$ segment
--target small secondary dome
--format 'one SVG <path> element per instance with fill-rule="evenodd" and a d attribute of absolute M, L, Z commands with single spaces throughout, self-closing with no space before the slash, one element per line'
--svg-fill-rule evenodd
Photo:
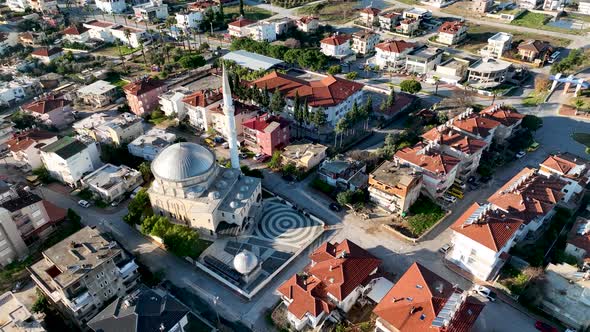
<path fill-rule="evenodd" d="M 212 152 L 200 145 L 189 142 L 181 142 L 168 147 L 158 154 L 152 164 L 152 171 L 155 176 L 165 180 L 180 181 L 204 174 L 212 167 L 215 162 L 215 157 Z"/>
<path fill-rule="evenodd" d="M 241 274 L 246 275 L 250 273 L 257 267 L 258 263 L 258 258 L 252 252 L 245 250 L 236 255 L 233 260 L 234 269 Z"/>

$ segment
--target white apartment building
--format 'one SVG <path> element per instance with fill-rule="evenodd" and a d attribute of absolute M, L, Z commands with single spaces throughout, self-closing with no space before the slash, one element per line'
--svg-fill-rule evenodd
<path fill-rule="evenodd" d="M 14 123 L 13 123 L 5 118 L 7 117 L 0 117 L 0 151 L 4 151 L 10 147 L 6 144 L 13 138 L 14 132 Z"/>
<path fill-rule="evenodd" d="M 170 116 L 175 115 L 178 120 L 183 120 L 186 115 L 185 102 L 182 100 L 191 94 L 191 91 L 185 87 L 178 87 L 161 94 L 159 97 L 160 110 L 163 111 L 166 116 Z"/>
<path fill-rule="evenodd" d="M 590 163 L 585 159 L 573 154 L 565 152 L 551 155 L 540 164 L 539 174 L 546 176 L 556 176 L 567 182 L 565 190 L 576 195 L 582 194 L 590 182 Z"/>
<path fill-rule="evenodd" d="M 436 66 L 441 62 L 443 53 L 441 49 L 433 47 L 424 46 L 416 48 L 411 51 L 407 53 L 406 58 L 405 69 L 410 72 L 421 74 L 426 74 L 434 70 Z"/>
<path fill-rule="evenodd" d="M 376 45 L 375 50 L 376 48 L 375 63 L 381 68 L 391 70 L 402 69 L 406 64 L 406 57 L 408 53 L 414 49 L 416 45 L 412 43 L 401 40 L 391 40 Z"/>
<path fill-rule="evenodd" d="M 85 43 L 89 40 L 90 36 L 88 30 L 89 29 L 82 26 L 73 25 L 63 30 L 64 39 L 71 42 Z"/>
<path fill-rule="evenodd" d="M 108 203 L 119 200 L 121 198 L 127 193 L 131 192 L 144 181 L 140 172 L 124 165 L 117 166 L 110 164 L 106 164 L 84 177 L 81 181 L 83 186 L 86 187 L 98 197 Z"/>
<path fill-rule="evenodd" d="M 309 16 L 304 16 L 299 19 L 296 22 L 297 29 L 304 32 L 312 32 L 316 31 L 319 27 L 319 19 L 315 17 Z"/>
<path fill-rule="evenodd" d="M 459 43 L 464 40 L 467 36 L 467 26 L 463 22 L 457 21 L 448 22 L 442 24 L 438 29 L 437 42 L 447 45 L 454 45 Z"/>
<path fill-rule="evenodd" d="M 125 0 L 95 0 L 96 7 L 100 10 L 106 13 L 122 13 L 126 11 L 127 7 Z"/>
<path fill-rule="evenodd" d="M 431 143 L 427 144 L 420 142 L 414 146 L 402 149 L 396 152 L 393 160 L 400 164 L 409 166 L 417 171 L 422 173 L 423 181 L 422 192 L 435 199 L 440 197 L 453 185 L 459 169 L 460 160 L 446 153 L 442 152 L 441 147 L 436 143 Z"/>
<path fill-rule="evenodd" d="M 128 144 L 128 149 L 131 154 L 149 161 L 153 160 L 158 153 L 169 145 L 173 144 L 176 139 L 176 135 L 172 133 L 168 133 L 161 129 L 153 128 Z"/>
<path fill-rule="evenodd" d="M 483 48 L 479 52 L 482 57 L 500 58 L 505 51 L 511 49 L 512 39 L 513 38 L 512 34 L 504 32 L 499 32 L 494 35 L 488 39 L 488 44 Z"/>
<path fill-rule="evenodd" d="M 523 119 L 525 115 L 520 113 L 510 106 L 505 106 L 502 104 L 494 104 L 480 111 L 480 115 L 498 122 L 500 124 L 494 132 L 494 137 L 500 144 L 512 136 L 515 132 L 519 130 Z"/>
<path fill-rule="evenodd" d="M 589 15 L 590 15 L 590 1 L 588 0 L 580 0 L 578 6 L 578 12 L 582 14 Z"/>
<path fill-rule="evenodd" d="M 526 9 L 531 10 L 536 9 L 542 5 L 544 5 L 544 0 L 519 0 L 518 3 L 519 7 L 523 9 Z"/>
<path fill-rule="evenodd" d="M 250 31 L 249 27 L 252 25 L 256 23 L 256 21 L 251 20 L 244 18 L 239 18 L 239 19 L 235 21 L 228 24 L 228 32 L 231 37 L 240 38 L 245 37 L 249 37 L 250 35 Z"/>
<path fill-rule="evenodd" d="M 473 88 L 494 88 L 512 77 L 514 73 L 512 63 L 510 62 L 494 58 L 485 57 L 485 58 L 480 59 L 471 65 L 468 69 L 468 80 Z"/>
<path fill-rule="evenodd" d="M 117 95 L 117 87 L 105 81 L 101 80 L 98 80 L 93 83 L 84 87 L 80 88 L 77 92 L 78 97 L 81 98 L 84 103 L 91 105 L 95 107 L 103 107 L 108 105 L 114 102 Z"/>
<path fill-rule="evenodd" d="M 32 170 L 43 166 L 40 155 L 41 155 L 41 148 L 58 140 L 57 135 L 54 133 L 42 130 L 38 130 L 34 129 L 19 133 L 16 135 L 6 143 L 10 151 L 18 166 L 25 170 Z"/>
<path fill-rule="evenodd" d="M 380 35 L 369 31 L 364 30 L 362 31 L 353 33 L 352 38 L 352 45 L 351 47 L 353 52 L 359 54 L 363 55 L 367 55 L 375 51 L 375 46 L 379 43 Z"/>
<path fill-rule="evenodd" d="M 0 82 L 0 104 L 11 105 L 25 98 L 38 95 L 41 93 L 41 86 L 38 79 L 34 78 L 30 78 L 25 76 L 15 77 L 12 81 L 8 82 Z"/>
<path fill-rule="evenodd" d="M 259 41 L 274 42 L 277 38 L 275 24 L 267 22 L 257 22 L 252 24 L 247 27 L 249 37 L 254 40 Z"/>
<path fill-rule="evenodd" d="M 6 3 L 10 10 L 16 12 L 21 12 L 19 13 L 25 12 L 28 7 L 29 9 L 29 1 L 27 0 L 7 0 Z"/>
<path fill-rule="evenodd" d="M 147 34 L 145 30 L 135 28 L 105 21 L 93 20 L 84 23 L 83 26 L 89 29 L 89 35 L 92 39 L 96 39 L 113 44 L 117 39 L 123 44 L 128 45 L 135 48 L 140 46 L 141 41 L 147 37 Z M 126 36 L 126 31 L 129 31 L 129 37 Z"/>
<path fill-rule="evenodd" d="M 149 22 L 153 22 L 157 20 L 165 20 L 168 16 L 168 5 L 161 2 L 161 0 L 151 0 L 148 2 L 144 3 L 133 6 L 134 16 Z"/>
<path fill-rule="evenodd" d="M 195 29 L 199 28 L 202 21 L 204 17 L 203 12 L 199 11 L 190 11 L 186 12 L 179 12 L 175 14 L 176 22 L 176 26 L 180 29 L 184 30 L 191 29 Z"/>
<path fill-rule="evenodd" d="M 472 137 L 486 142 L 486 149 L 491 144 L 497 129 L 501 123 L 491 118 L 481 116 L 477 113 L 473 113 L 473 109 L 467 109 L 466 111 L 449 120 L 446 124 L 450 127 Z"/>
<path fill-rule="evenodd" d="M 96 113 L 73 124 L 73 128 L 79 135 L 89 137 L 100 143 L 120 145 L 131 141 L 143 134 L 143 122 L 142 118 L 130 113 L 123 113 L 114 117 L 108 116 L 104 113 Z"/>
<path fill-rule="evenodd" d="M 115 298 L 122 297 L 136 286 L 139 276 L 135 262 L 117 242 L 110 242 L 101 235 L 98 229 L 87 226 L 43 252 L 43 258 L 28 268 L 32 278 L 38 288 L 54 303 L 61 312 L 70 317 L 73 321 L 82 326 L 98 313 L 101 308 Z"/>
<path fill-rule="evenodd" d="M 85 143 L 67 136 L 55 142 L 41 148 L 41 159 L 45 167 L 53 178 L 73 187 L 77 187 L 80 181 L 84 175 L 93 171 L 101 164 L 98 149 L 96 143 Z"/>
<path fill-rule="evenodd" d="M 352 40 L 350 36 L 342 34 L 336 34 L 329 37 L 325 38 L 320 41 L 321 52 L 325 55 L 340 59 L 346 57 L 352 53 L 350 40 Z"/>

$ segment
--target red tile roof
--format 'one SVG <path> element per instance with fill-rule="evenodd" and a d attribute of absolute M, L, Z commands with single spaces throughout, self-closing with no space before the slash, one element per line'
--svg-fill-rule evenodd
<path fill-rule="evenodd" d="M 413 146 L 404 148 L 396 152 L 395 157 L 402 160 L 427 170 L 433 173 L 437 174 L 441 173 L 446 174 L 450 173 L 460 162 L 460 160 L 456 158 L 435 149 L 431 148 L 426 152 L 427 144 L 420 142 Z"/>
<path fill-rule="evenodd" d="M 124 91 L 129 94 L 138 96 L 148 92 L 155 89 L 165 86 L 164 81 L 152 78 L 145 78 L 128 84 L 123 87 Z"/>
<path fill-rule="evenodd" d="M 48 215 L 51 222 L 56 222 L 65 219 L 67 211 L 64 209 L 59 207 L 48 201 L 44 200 L 42 202 L 46 210 Z"/>
<path fill-rule="evenodd" d="M 351 96 L 363 88 L 363 84 L 339 78 L 329 75 L 321 80 L 313 81 L 310 82 L 293 77 L 286 74 L 279 73 L 275 71 L 264 76 L 250 83 L 260 89 L 266 88 L 272 93 L 277 88 L 282 95 L 288 98 L 294 98 L 297 93 L 301 99 L 307 99 L 309 107 L 328 107 L 340 104 L 345 101 Z"/>
<path fill-rule="evenodd" d="M 401 15 L 400 13 L 396 12 L 385 12 L 380 13 L 381 18 L 382 17 L 389 18 L 389 19 L 397 17 Z"/>
<path fill-rule="evenodd" d="M 333 307 L 328 300 L 328 293 L 341 301 L 370 278 L 371 273 L 380 265 L 381 261 L 349 240 L 345 240 L 340 243 L 333 244 L 326 242 L 309 256 L 312 262 L 306 269 L 309 275 L 307 278 L 295 275 L 277 289 L 282 295 L 292 300 L 287 309 L 300 319 L 308 312 L 316 316 L 322 311 L 329 313 Z"/>
<path fill-rule="evenodd" d="M 507 127 L 510 127 L 516 124 L 524 118 L 524 114 L 520 113 L 514 109 L 503 105 L 494 104 L 486 108 L 479 113 L 485 117 L 490 118 L 498 122 Z"/>
<path fill-rule="evenodd" d="M 452 284 L 442 278 L 418 263 L 414 263 L 402 276 L 376 307 L 373 311 L 381 320 L 393 327 L 391 331 L 395 330 L 403 332 L 468 332 L 485 306 L 474 298 L 467 298 L 457 310 L 446 328 L 433 327 L 432 323 L 453 293 L 462 291 L 458 289 L 454 289 Z"/>
<path fill-rule="evenodd" d="M 188 5 L 188 10 L 193 11 L 201 11 L 208 8 L 218 6 L 218 4 L 216 2 L 212 1 L 198 1 L 200 2 L 195 2 Z"/>
<path fill-rule="evenodd" d="M 584 229 L 587 224 L 590 223 L 590 220 L 585 219 L 581 217 L 578 217 L 575 224 L 570 231 L 568 235 L 567 242 L 568 243 L 578 248 L 582 249 L 586 251 L 584 258 L 590 258 L 590 232 L 583 234 L 583 232 L 578 232 L 583 229 Z"/>
<path fill-rule="evenodd" d="M 565 196 L 562 191 L 567 184 L 566 182 L 554 176 L 548 177 L 539 174 L 533 169 L 526 167 L 510 180 L 487 200 L 500 209 L 513 215 L 528 224 L 531 220 L 537 217 L 543 216 L 550 212 L 555 206 Z"/>
<path fill-rule="evenodd" d="M 52 95 L 46 97 L 43 99 L 32 102 L 21 107 L 24 109 L 24 110 L 41 114 L 45 114 L 54 110 L 62 108 L 70 104 L 71 102 L 60 97 L 56 97 Z"/>
<path fill-rule="evenodd" d="M 223 95 L 220 91 L 211 91 L 201 90 L 193 93 L 185 97 L 182 101 L 187 104 L 192 106 L 199 107 L 205 107 L 210 105 L 222 99 Z"/>
<path fill-rule="evenodd" d="M 12 139 L 7 142 L 7 144 L 11 151 L 15 152 L 24 150 L 40 141 L 48 139 L 56 136 L 56 134 L 48 131 L 40 130 L 30 130 L 18 134 Z"/>
<path fill-rule="evenodd" d="M 464 25 L 465 24 L 459 21 L 448 21 L 446 22 L 445 22 L 439 27 L 438 32 L 452 34 L 457 34 L 461 29 Z"/>
<path fill-rule="evenodd" d="M 64 30 L 63 33 L 65 35 L 80 35 L 88 31 L 90 29 L 84 28 L 86 27 L 73 25 Z"/>
<path fill-rule="evenodd" d="M 258 21 L 250 20 L 245 18 L 241 18 L 228 24 L 229 26 L 240 27 L 245 27 L 253 24 L 257 22 Z"/>
<path fill-rule="evenodd" d="M 91 25 L 97 27 L 103 28 L 107 28 L 115 25 L 115 24 L 110 22 L 104 21 L 94 20 L 92 20 L 85 23 L 86 24 Z"/>
<path fill-rule="evenodd" d="M 378 15 L 381 11 L 380 9 L 371 7 L 367 7 L 363 9 L 360 12 L 368 14 L 374 16 Z"/>
<path fill-rule="evenodd" d="M 375 47 L 384 51 L 398 54 L 403 52 L 407 49 L 413 49 L 416 45 L 416 44 L 408 42 L 401 40 L 391 40 L 376 45 Z"/>
<path fill-rule="evenodd" d="M 273 115 L 263 114 L 263 115 L 254 117 L 250 119 L 246 120 L 242 123 L 242 126 L 250 129 L 263 132 L 271 123 L 276 122 L 280 125 L 276 128 L 284 128 L 290 124 L 290 121 L 282 117 Z"/>
<path fill-rule="evenodd" d="M 547 159 L 540 164 L 541 168 L 549 169 L 553 173 L 573 179 L 577 179 L 583 176 L 590 171 L 590 165 L 589 161 L 577 156 L 570 153 L 562 153 L 560 154 L 550 155 Z"/>
<path fill-rule="evenodd" d="M 308 24 L 315 20 L 318 20 L 318 18 L 311 16 L 302 16 L 298 21 L 304 24 Z"/>
<path fill-rule="evenodd" d="M 525 50 L 532 51 L 537 53 L 541 53 L 552 49 L 551 45 L 548 42 L 544 41 L 530 39 L 520 43 L 517 48 L 519 49 L 517 50 Z"/>
<path fill-rule="evenodd" d="M 431 142 L 437 142 L 438 144 L 448 146 L 465 154 L 470 155 L 477 153 L 487 146 L 486 142 L 481 140 L 470 137 L 447 127 L 442 128 L 436 127 L 422 135 L 423 138 Z"/>
<path fill-rule="evenodd" d="M 523 220 L 517 218 L 501 212 L 491 209 L 477 216 L 473 215 L 480 206 L 478 203 L 474 203 L 457 220 L 451 227 L 454 231 L 463 235 L 479 243 L 496 252 L 500 251 L 518 230 L 521 225 L 524 224 Z M 477 217 L 476 222 L 467 225 L 465 221 L 471 217 Z"/>
<path fill-rule="evenodd" d="M 479 137 L 484 138 L 488 137 L 493 130 L 500 125 L 500 122 L 489 118 L 482 117 L 475 113 L 473 113 L 468 116 L 464 116 L 460 115 L 453 119 L 452 125 L 462 130 L 463 131 Z"/>
<path fill-rule="evenodd" d="M 57 47 L 49 48 L 45 47 L 41 47 L 34 50 L 31 54 L 34 55 L 38 56 L 47 57 L 63 52 L 62 48 Z"/>
<path fill-rule="evenodd" d="M 344 44 L 348 42 L 351 38 L 349 35 L 343 34 L 336 34 L 329 37 L 325 38 L 320 41 L 321 44 L 326 44 L 336 46 Z"/>

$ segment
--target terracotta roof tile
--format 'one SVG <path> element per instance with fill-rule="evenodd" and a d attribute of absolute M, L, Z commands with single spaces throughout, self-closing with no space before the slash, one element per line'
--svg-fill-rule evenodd
<path fill-rule="evenodd" d="M 452 125 L 457 128 L 465 132 L 478 137 L 485 138 L 489 136 L 494 129 L 500 125 L 500 122 L 497 121 L 490 118 L 486 118 L 481 116 L 476 113 L 473 113 L 466 117 L 459 116 L 454 118 Z"/>
<path fill-rule="evenodd" d="M 344 44 L 348 42 L 352 38 L 348 35 L 344 34 L 337 34 L 329 37 L 325 38 L 320 41 L 321 44 L 326 44 L 336 46 Z"/>
<path fill-rule="evenodd" d="M 583 176 L 590 171 L 590 162 L 578 156 L 574 155 L 570 153 L 562 153 L 560 154 L 550 155 L 547 159 L 540 164 L 541 168 L 549 169 L 553 173 L 573 179 L 578 179 Z"/>
<path fill-rule="evenodd" d="M 464 25 L 465 24 L 459 21 L 448 21 L 446 22 L 445 22 L 439 27 L 438 32 L 452 34 L 457 34 L 461 29 Z"/>
<path fill-rule="evenodd" d="M 420 142 L 413 146 L 404 148 L 396 152 L 395 157 L 402 160 L 437 174 L 439 173 L 448 174 L 459 164 L 460 160 L 436 149 L 432 148 L 426 151 L 427 144 Z"/>
<path fill-rule="evenodd" d="M 189 105 L 197 107 L 205 107 L 210 105 L 222 99 L 222 93 L 219 91 L 213 91 L 201 90 L 193 93 L 183 98 L 183 102 Z"/>
<path fill-rule="evenodd" d="M 165 82 L 157 79 L 150 78 L 141 79 L 130 83 L 124 86 L 123 89 L 125 92 L 135 96 L 141 95 L 155 89 L 165 86 Z"/>
<path fill-rule="evenodd" d="M 84 28 L 86 27 L 73 25 L 64 30 L 63 33 L 63 34 L 68 35 L 80 35 L 88 31 L 90 29 Z"/>
<path fill-rule="evenodd" d="M 11 151 L 15 152 L 27 149 L 29 147 L 34 144 L 38 143 L 40 141 L 48 139 L 56 136 L 56 134 L 48 131 L 40 130 L 31 130 L 17 134 L 13 139 L 12 139 L 7 142 L 7 144 Z"/>
<path fill-rule="evenodd" d="M 32 102 L 21 107 L 24 109 L 24 110 L 41 114 L 45 114 L 54 110 L 59 109 L 71 104 L 71 102 L 60 97 L 48 96 L 43 99 Z"/>
<path fill-rule="evenodd" d="M 379 14 L 379 16 L 391 19 L 396 17 L 401 16 L 401 14 L 397 12 L 383 12 Z"/>
<path fill-rule="evenodd" d="M 277 128 L 284 128 L 290 124 L 290 121 L 282 117 L 273 115 L 263 114 L 264 115 L 254 117 L 243 122 L 242 121 L 242 126 L 253 130 L 260 131 L 264 131 L 270 124 L 274 122 L 279 123 L 279 127 L 278 125 Z"/>
<path fill-rule="evenodd" d="M 51 222 L 56 222 L 65 219 L 67 212 L 65 209 L 59 207 L 48 201 L 44 200 L 42 202 L 46 210 L 48 215 Z"/>
<path fill-rule="evenodd" d="M 63 51 L 62 48 L 56 47 L 49 48 L 45 47 L 41 47 L 34 50 L 31 54 L 33 55 L 47 57 L 57 54 L 61 53 Z"/>
<path fill-rule="evenodd" d="M 509 127 L 514 125 L 523 119 L 524 115 L 513 109 L 509 107 L 502 105 L 495 104 L 486 108 L 480 112 L 480 115 L 497 121 L 503 125 Z"/>
<path fill-rule="evenodd" d="M 378 15 L 381 11 L 380 9 L 371 7 L 367 7 L 363 9 L 360 12 L 368 14 L 374 16 Z"/>
<path fill-rule="evenodd" d="M 584 233 L 578 231 L 582 229 L 587 225 L 590 221 L 581 217 L 578 217 L 575 224 L 570 231 L 567 238 L 567 243 L 568 243 L 586 251 L 584 258 L 590 258 L 590 232 Z"/>
<path fill-rule="evenodd" d="M 91 25 L 97 27 L 103 28 L 107 28 L 115 25 L 115 23 L 113 23 L 105 21 L 93 20 L 91 20 L 85 23 L 86 24 Z"/>
<path fill-rule="evenodd" d="M 538 40 L 530 39 L 520 43 L 517 48 L 520 50 L 525 50 L 532 51 L 537 53 L 541 53 L 552 49 L 551 45 L 547 42 Z"/>
<path fill-rule="evenodd" d="M 245 27 L 253 24 L 257 22 L 258 21 L 250 20 L 245 18 L 241 18 L 239 19 L 228 24 L 228 25 L 236 27 Z"/>
<path fill-rule="evenodd" d="M 376 45 L 375 47 L 384 51 L 398 54 L 401 53 L 407 49 L 413 49 L 416 45 L 416 44 L 408 42 L 401 40 L 390 40 L 392 41 L 387 41 Z"/>
<path fill-rule="evenodd" d="M 470 155 L 477 153 L 487 146 L 486 142 L 478 139 L 473 138 L 463 134 L 456 130 L 453 130 L 447 127 L 441 128 L 435 127 L 422 135 L 423 138 L 431 142 L 437 142 L 438 144 L 448 146 L 465 154 Z"/>
<path fill-rule="evenodd" d="M 318 18 L 311 16 L 302 16 L 298 21 L 304 24 L 308 24 L 315 20 L 318 20 Z"/>

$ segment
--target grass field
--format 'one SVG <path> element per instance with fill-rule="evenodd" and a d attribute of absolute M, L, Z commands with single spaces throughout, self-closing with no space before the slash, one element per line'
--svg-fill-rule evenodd
<path fill-rule="evenodd" d="M 300 8 L 297 12 L 300 15 L 315 15 L 319 16 L 320 20 L 336 24 L 342 24 L 357 18 L 358 14 L 354 10 L 357 4 L 350 2 L 340 2 L 338 3 L 321 3 L 313 5 L 308 5 Z"/>
<path fill-rule="evenodd" d="M 530 95 L 523 99 L 523 105 L 530 106 L 535 106 L 541 104 L 545 99 L 547 97 L 548 91 L 546 91 L 539 93 L 533 91 Z"/>
<path fill-rule="evenodd" d="M 271 17 L 276 13 L 261 8 L 250 6 L 245 5 L 244 7 L 245 17 L 252 20 L 262 20 Z M 236 6 L 224 7 L 224 14 L 228 15 L 235 14 L 239 14 L 239 5 L 234 5 Z"/>
<path fill-rule="evenodd" d="M 562 38 L 544 35 L 541 31 L 539 34 L 524 32 L 516 30 L 510 30 L 500 29 L 490 26 L 482 24 L 472 25 L 474 24 L 469 24 L 468 31 L 468 41 L 459 47 L 465 50 L 473 53 L 477 53 L 479 49 L 486 45 L 488 39 L 498 32 L 503 31 L 513 34 L 513 41 L 516 41 L 528 39 L 536 39 L 546 41 L 555 47 L 564 47 L 570 44 L 571 40 L 564 38 Z"/>

